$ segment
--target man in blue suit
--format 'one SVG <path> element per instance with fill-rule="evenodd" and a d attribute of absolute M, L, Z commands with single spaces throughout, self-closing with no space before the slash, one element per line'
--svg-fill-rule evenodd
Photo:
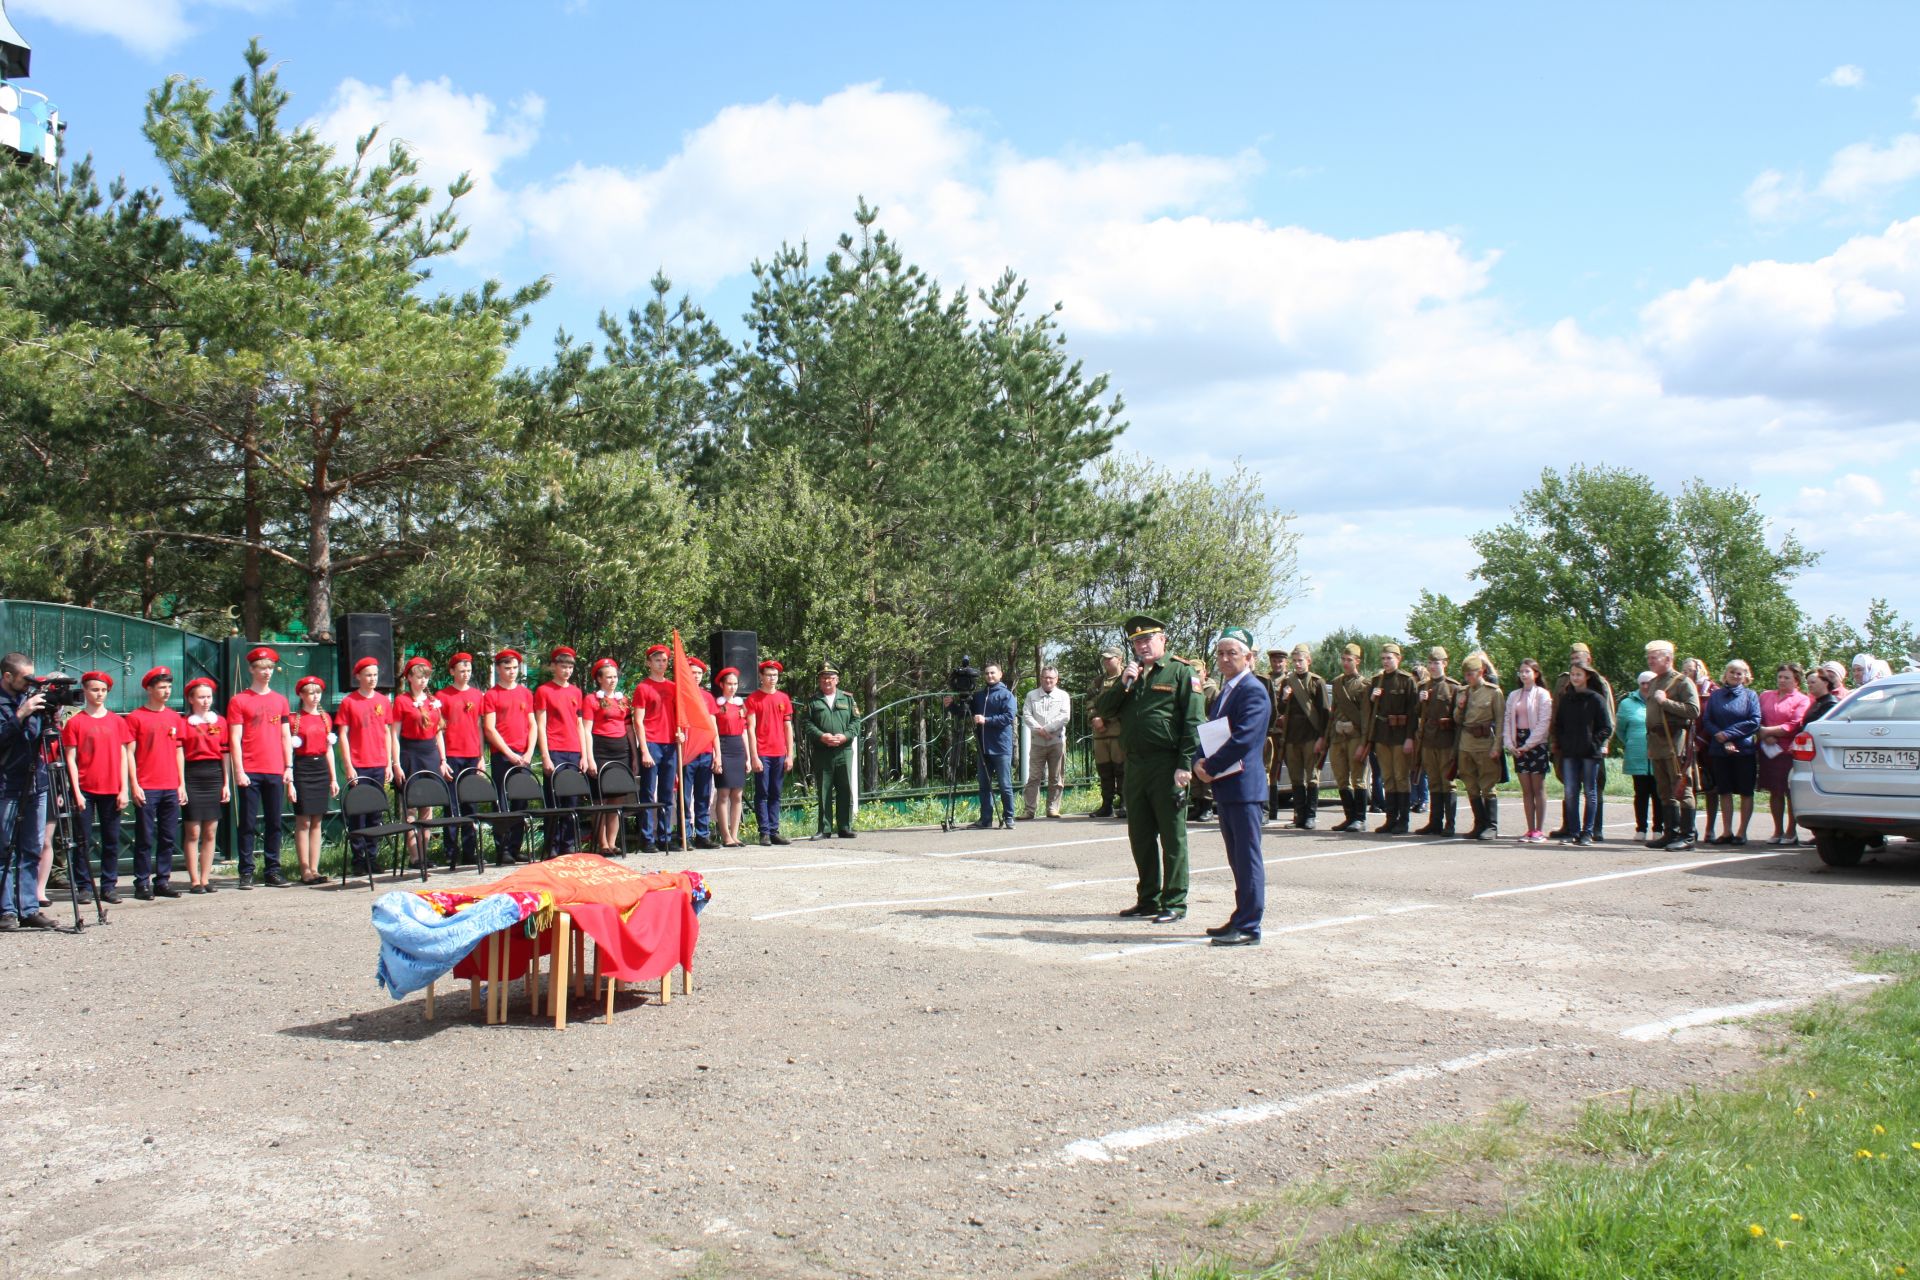
<path fill-rule="evenodd" d="M 1212 783 L 1215 808 L 1235 883 L 1235 909 L 1227 924 L 1206 930 L 1215 946 L 1259 945 L 1264 907 L 1264 869 L 1261 832 L 1268 787 L 1262 752 L 1272 713 L 1272 700 L 1252 674 L 1253 640 L 1247 629 L 1232 626 L 1224 630 L 1214 649 L 1222 688 L 1214 703 L 1210 719 L 1227 721 L 1227 741 L 1211 754 L 1196 756 L 1193 774 Z"/>
<path fill-rule="evenodd" d="M 985 683 L 973 696 L 973 720 L 978 732 L 980 749 L 978 773 L 980 817 L 975 826 L 984 830 L 993 828 L 993 798 L 997 794 L 1001 801 L 1001 827 L 1011 830 L 1014 825 L 1011 768 L 1014 726 L 1018 718 L 1018 710 L 1012 691 L 1003 683 L 1002 672 L 998 664 L 988 663 L 984 669 Z"/>

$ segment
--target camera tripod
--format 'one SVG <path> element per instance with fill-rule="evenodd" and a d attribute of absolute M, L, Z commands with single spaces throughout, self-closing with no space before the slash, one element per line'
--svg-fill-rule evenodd
<path fill-rule="evenodd" d="M 67 879 L 74 924 L 60 932 L 79 933 L 84 927 L 73 862 L 75 857 L 87 857 L 87 849 L 81 848 L 76 852 L 76 825 L 70 782 L 61 764 L 48 764 L 49 784 L 47 793 L 48 822 L 53 832 L 55 849 L 64 848 L 68 855 Z M 12 884 L 20 869 L 17 840 L 9 839 L 3 884 Z M 107 924 L 107 911 L 99 896 L 98 878 L 94 878 L 93 895 L 98 924 Z M 21 803 L 38 803 L 39 796 L 30 795 L 21 797 Z M 34 910 L 40 909 L 36 900 Z"/>
<path fill-rule="evenodd" d="M 970 717 L 971 703 L 969 694 L 967 699 L 956 698 L 955 702 L 947 708 L 949 718 L 947 758 L 948 786 L 944 804 L 945 815 L 941 825 L 942 832 L 950 832 L 960 825 L 954 817 L 963 767 L 966 763 L 967 743 L 972 734 Z"/>

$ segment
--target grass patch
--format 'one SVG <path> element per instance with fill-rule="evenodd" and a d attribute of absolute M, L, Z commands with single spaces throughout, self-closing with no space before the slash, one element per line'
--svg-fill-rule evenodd
<path fill-rule="evenodd" d="M 1309 1262 L 1277 1257 L 1251 1267 L 1214 1258 L 1153 1273 L 1164 1280 L 1280 1280 L 1412 1280 L 1417 1277 L 1510 1277 L 1516 1280 L 1616 1280 L 1625 1276 L 1707 1280 L 1725 1277 L 1920 1276 L 1920 1074 L 1920 954 L 1900 953 L 1871 961 L 1897 981 L 1854 1004 L 1824 1003 L 1791 1018 L 1792 1053 L 1739 1088 L 1648 1101 L 1635 1095 L 1591 1104 L 1549 1159 L 1528 1159 L 1518 1171 L 1512 1208 L 1499 1215 L 1453 1214 L 1428 1224 L 1356 1228 L 1321 1244 Z M 1415 1165 L 1389 1162 L 1368 1192 L 1389 1192 Z M 1494 1161 L 1510 1160 L 1515 1149 L 1496 1143 L 1484 1149 Z"/>

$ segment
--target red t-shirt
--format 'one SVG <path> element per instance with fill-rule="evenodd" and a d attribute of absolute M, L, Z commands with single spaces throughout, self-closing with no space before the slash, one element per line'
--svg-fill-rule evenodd
<path fill-rule="evenodd" d="M 646 741 L 651 744 L 669 744 L 674 742 L 678 725 L 674 681 L 649 677 L 639 682 L 633 692 L 633 700 L 644 715 L 644 729 Z"/>
<path fill-rule="evenodd" d="M 540 685 L 534 696 L 534 710 L 546 712 L 547 751 L 578 752 L 582 750 L 579 723 L 582 713 L 583 695 L 579 687 L 570 684 L 565 686 L 549 681 Z"/>
<path fill-rule="evenodd" d="M 417 703 L 413 694 L 403 693 L 395 698 L 393 713 L 400 728 L 401 739 L 408 741 L 431 741 L 436 738 L 445 723 L 444 705 L 436 695 L 428 693 Z"/>
<path fill-rule="evenodd" d="M 187 718 L 183 730 L 186 761 L 217 761 L 230 751 L 230 728 L 225 718 L 210 712 L 210 719 L 204 723 L 196 724 Z"/>
<path fill-rule="evenodd" d="M 182 785 L 178 751 L 188 728 L 184 717 L 170 708 L 163 707 L 156 711 L 143 706 L 124 715 L 126 727 L 134 746 L 136 779 L 144 792 L 176 790 Z"/>
<path fill-rule="evenodd" d="M 762 757 L 785 757 L 788 751 L 787 726 L 793 715 L 792 703 L 788 695 L 776 689 L 770 693 L 757 689 L 746 697 L 746 710 L 756 717 L 756 752 Z"/>
<path fill-rule="evenodd" d="M 481 715 L 485 692 L 472 684 L 463 690 L 450 685 L 441 689 L 437 695 L 442 705 L 445 721 L 445 743 L 447 757 L 461 759 L 477 759 L 482 753 Z"/>
<path fill-rule="evenodd" d="M 599 737 L 624 737 L 628 734 L 632 705 L 628 697 L 617 690 L 604 694 L 597 690 L 585 696 L 584 705 L 585 712 L 590 721 L 590 732 Z"/>
<path fill-rule="evenodd" d="M 488 690 L 484 696 L 482 707 L 483 714 L 491 713 L 496 717 L 495 728 L 501 740 L 516 754 L 526 754 L 532 736 L 534 699 L 531 691 L 521 684 L 509 688 L 497 686 Z"/>
<path fill-rule="evenodd" d="M 290 718 L 291 710 L 284 696 L 276 692 L 256 693 L 249 689 L 234 695 L 230 700 L 227 715 L 229 726 L 242 731 L 240 768 L 247 774 L 283 774 L 288 767 L 282 736 L 282 725 Z"/>
<path fill-rule="evenodd" d="M 725 736 L 740 736 L 745 734 L 747 713 L 744 700 L 737 698 L 730 702 L 721 702 L 715 699 L 715 715 L 718 734 Z"/>
<path fill-rule="evenodd" d="M 383 768 L 389 765 L 388 727 L 391 722 L 392 706 L 386 695 L 378 692 L 366 696 L 357 689 L 344 698 L 335 714 L 334 723 L 345 735 L 349 750 L 349 760 L 355 769 Z"/>
<path fill-rule="evenodd" d="M 109 712 L 97 717 L 81 712 L 68 719 L 60 734 L 62 749 L 75 751 L 81 792 L 96 796 L 118 796 L 124 783 L 124 746 L 132 740 L 120 715 Z"/>
<path fill-rule="evenodd" d="M 290 721 L 290 727 L 296 740 L 294 753 L 296 757 L 316 757 L 325 756 L 333 744 L 332 722 L 324 712 L 295 712 Z"/>

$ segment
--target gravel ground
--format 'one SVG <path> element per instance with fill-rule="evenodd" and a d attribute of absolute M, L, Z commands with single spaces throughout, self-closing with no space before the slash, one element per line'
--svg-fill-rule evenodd
<path fill-rule="evenodd" d="M 121 906 L 107 928 L 0 939 L 8 1177 L 0 1224 L 8 1275 L 299 1276 L 1129 1276 L 1206 1245 L 1206 1216 L 1512 1098 L 1554 1115 L 1612 1089 L 1670 1090 L 1747 1068 L 1763 1032 L 1718 1020 L 1636 1041 L 1621 1032 L 1704 1009 L 1817 999 L 1846 980 L 1860 951 L 1913 944 L 1920 860 L 1901 852 L 1847 872 L 1827 872 L 1807 850 L 1713 848 L 1671 857 L 1621 840 L 1592 850 L 1271 831 L 1266 945 L 1224 952 L 1191 943 L 1232 901 L 1217 831 L 1195 827 L 1193 914 L 1170 928 L 1114 919 L 1133 884 L 1122 823 L 1070 818 L 990 833 L 913 830 L 692 856 L 712 881 L 694 993 L 665 1007 L 625 996 L 610 1026 L 583 1000 L 565 1033 L 531 1022 L 518 998 L 510 1025 L 487 1028 L 444 981 L 437 1021 L 377 990 L 367 888 L 255 891 Z"/>

